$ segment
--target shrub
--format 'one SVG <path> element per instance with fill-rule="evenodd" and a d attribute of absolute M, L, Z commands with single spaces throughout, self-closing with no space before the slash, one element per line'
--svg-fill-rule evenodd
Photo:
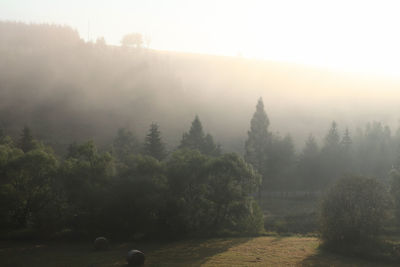
<path fill-rule="evenodd" d="M 388 193 L 382 185 L 377 181 L 373 179 L 362 177 L 349 177 L 340 180 L 330 189 L 322 203 L 320 218 L 320 227 L 321 235 L 325 245 L 332 245 L 336 246 L 349 245 L 370 244 L 375 242 L 383 226 L 383 224 L 388 215 L 389 201 Z"/>

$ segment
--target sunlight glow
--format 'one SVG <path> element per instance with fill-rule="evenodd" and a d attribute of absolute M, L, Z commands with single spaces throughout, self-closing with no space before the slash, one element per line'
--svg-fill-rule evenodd
<path fill-rule="evenodd" d="M 350 71 L 382 73 L 392 75 L 400 75 L 400 36 L 398 32 L 400 3 L 396 1 L 340 0 L 332 1 L 310 0 L 299 1 L 293 0 L 268 1 L 256 0 L 205 0 L 201 1 L 179 0 L 164 1 L 160 0 L 134 1 L 123 0 L 117 1 L 80 1 L 76 0 L 66 1 L 49 1 L 5 0 L 0 9 L 0 18 L 5 19 L 32 22 L 45 22 L 67 24 L 77 28 L 83 38 L 94 40 L 99 36 L 104 36 L 108 43 L 118 45 L 123 35 L 132 32 L 138 32 L 151 37 L 151 47 L 157 49 L 234 56 L 240 55 L 244 57 L 307 64 L 337 68 Z M 37 8 L 38 2 L 42 3 L 42 9 Z"/>

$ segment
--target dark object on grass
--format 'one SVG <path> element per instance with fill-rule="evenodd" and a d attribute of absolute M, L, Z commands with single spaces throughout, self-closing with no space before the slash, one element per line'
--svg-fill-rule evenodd
<path fill-rule="evenodd" d="M 95 250 L 104 250 L 108 249 L 109 243 L 108 239 L 104 237 L 97 237 L 94 242 L 94 243 Z"/>
<path fill-rule="evenodd" d="M 141 266 L 143 265 L 145 261 L 145 254 L 138 250 L 130 250 L 127 255 L 127 261 L 129 266 Z"/>

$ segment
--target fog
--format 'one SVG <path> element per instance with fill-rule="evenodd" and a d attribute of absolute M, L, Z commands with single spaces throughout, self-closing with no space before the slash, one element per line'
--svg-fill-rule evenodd
<path fill-rule="evenodd" d="M 2 249 L 0 265 L 21 266 L 28 262 L 43 266 L 97 265 L 122 266 L 124 250 L 128 250 L 128 266 L 143 265 L 146 256 L 146 266 L 158 266 L 170 258 L 172 266 L 205 264 L 213 257 L 233 252 L 230 260 L 217 259 L 220 265 L 244 259 L 243 266 L 253 262 L 259 266 L 292 265 L 319 265 L 333 254 L 324 254 L 325 249 L 344 254 L 343 264 L 359 256 L 386 263 L 400 263 L 399 245 L 400 205 L 400 79 L 396 77 L 297 64 L 244 58 L 151 49 L 141 33 L 128 33 L 121 37 L 121 45 L 108 45 L 104 38 L 86 42 L 77 31 L 68 26 L 0 21 L 0 238 Z M 289 242 L 294 243 L 298 252 L 291 248 L 296 262 L 290 262 L 274 252 L 287 250 Z M 27 249 L 33 260 L 19 255 Z M 107 249 L 109 238 L 112 242 L 108 253 L 100 254 Z M 133 263 L 139 252 L 141 262 Z M 210 244 L 217 245 L 213 253 Z M 257 248 L 250 244 L 258 241 Z M 261 261 L 265 258 L 276 262 Z"/>
<path fill-rule="evenodd" d="M 283 136 L 290 134 L 299 150 L 307 137 L 311 132 L 320 143 L 334 119 L 341 133 L 347 127 L 353 132 L 373 121 L 378 121 L 391 127 L 392 131 L 397 130 L 400 111 L 398 103 L 400 82 L 397 78 L 359 73 L 341 72 L 327 68 L 320 68 L 296 64 L 254 60 L 239 58 L 174 52 L 122 46 L 111 46 L 99 41 L 95 43 L 83 41 L 77 32 L 67 26 L 28 24 L 9 22 L 0 22 L 0 123 L 9 135 L 17 136 L 24 125 L 30 126 L 38 138 L 62 150 L 71 142 L 91 139 L 104 144 L 111 141 L 120 127 L 130 129 L 142 140 L 151 122 L 157 122 L 170 149 L 176 147 L 183 134 L 189 127 L 195 115 L 199 116 L 206 131 L 212 134 L 225 151 L 243 152 L 244 143 L 257 100 L 262 97 L 271 123 L 270 130 Z"/>

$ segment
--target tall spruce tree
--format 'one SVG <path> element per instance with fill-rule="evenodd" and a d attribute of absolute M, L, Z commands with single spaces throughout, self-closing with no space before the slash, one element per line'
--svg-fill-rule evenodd
<path fill-rule="evenodd" d="M 340 141 L 340 136 L 338 131 L 337 122 L 333 121 L 329 130 L 325 137 L 324 141 L 324 145 L 321 150 L 321 163 L 323 171 L 323 177 L 325 181 L 326 185 L 332 182 L 332 180 L 340 178 L 343 174 L 343 168 L 342 151 Z"/>
<path fill-rule="evenodd" d="M 263 178 L 263 182 L 265 181 L 267 172 L 268 150 L 271 143 L 272 135 L 268 130 L 269 124 L 269 120 L 264 108 L 263 100 L 260 98 L 257 103 L 256 110 L 251 120 L 250 130 L 248 132 L 248 137 L 245 143 L 245 160 L 250 163 L 262 174 Z"/>
<path fill-rule="evenodd" d="M 35 141 L 31 132 L 30 128 L 27 126 L 25 126 L 22 131 L 21 134 L 20 138 L 18 142 L 18 147 L 24 151 L 25 152 L 27 152 L 34 149 L 35 147 Z"/>
<path fill-rule="evenodd" d="M 184 133 L 179 148 L 186 148 L 200 151 L 202 153 L 207 155 L 218 156 L 220 153 L 220 147 L 214 143 L 213 137 L 209 134 L 205 134 L 200 120 L 197 114 L 191 125 L 190 132 Z"/>
<path fill-rule="evenodd" d="M 334 121 L 333 121 L 329 130 L 325 138 L 325 142 L 324 147 L 327 149 L 337 149 L 337 146 L 338 148 L 340 142 L 340 138 L 337 127 L 337 123 Z"/>
<path fill-rule="evenodd" d="M 159 130 L 159 125 L 155 123 L 151 123 L 149 131 L 145 139 L 144 150 L 145 154 L 146 154 L 155 158 L 161 161 L 162 160 L 166 157 L 166 150 L 161 138 L 161 133 Z"/>
<path fill-rule="evenodd" d="M 347 127 L 342 138 L 341 143 L 341 144 L 345 150 L 346 151 L 348 151 L 349 150 L 352 143 L 352 141 L 349 130 L 348 129 Z"/>

